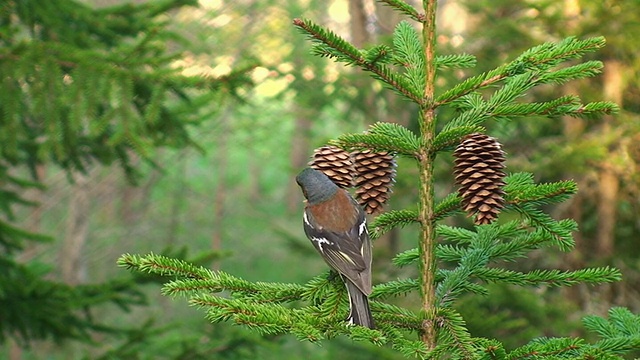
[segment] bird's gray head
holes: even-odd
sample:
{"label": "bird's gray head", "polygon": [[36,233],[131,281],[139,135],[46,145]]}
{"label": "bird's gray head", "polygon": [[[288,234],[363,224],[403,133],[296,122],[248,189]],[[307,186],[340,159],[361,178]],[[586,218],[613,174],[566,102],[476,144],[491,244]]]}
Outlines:
{"label": "bird's gray head", "polygon": [[301,188],[304,195],[310,204],[317,204],[326,201],[334,195],[338,189],[338,186],[334,183],[322,172],[311,168],[306,168],[296,176],[296,181]]}

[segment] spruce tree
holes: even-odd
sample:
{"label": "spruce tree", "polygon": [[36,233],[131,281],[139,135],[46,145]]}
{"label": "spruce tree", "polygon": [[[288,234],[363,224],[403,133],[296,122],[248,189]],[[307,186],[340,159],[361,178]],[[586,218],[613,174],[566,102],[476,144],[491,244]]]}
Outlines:
{"label": "spruce tree", "polygon": [[[551,269],[538,269],[526,272],[510,270],[506,264],[523,258],[536,249],[551,248],[567,252],[575,246],[571,233],[577,230],[577,223],[570,219],[553,219],[542,207],[564,201],[578,190],[571,180],[548,183],[536,183],[531,173],[508,173],[503,165],[504,155],[497,140],[485,134],[485,122],[508,119],[515,121],[532,116],[561,116],[596,117],[617,112],[616,104],[606,102],[583,103],[576,94],[536,103],[526,102],[523,96],[534,87],[544,85],[552,86],[598,74],[603,67],[599,61],[574,62],[586,54],[596,51],[606,45],[603,37],[580,39],[572,37],[530,48],[506,64],[468,78],[450,89],[436,91],[436,74],[450,69],[474,67],[477,59],[467,54],[437,54],[436,49],[436,0],[425,0],[420,11],[402,0],[383,0],[386,4],[408,17],[395,28],[392,42],[359,49],[330,30],[307,19],[294,19],[293,24],[312,41],[314,54],[363,69],[399,96],[419,106],[417,134],[398,124],[378,122],[362,133],[345,134],[330,142],[332,146],[348,151],[388,152],[414,160],[419,176],[415,181],[418,192],[416,208],[388,211],[376,216],[369,227],[374,239],[396,227],[414,226],[420,229],[415,248],[395,255],[393,263],[399,267],[414,266],[419,277],[400,279],[375,285],[370,298],[376,329],[347,325],[344,320],[347,313],[347,294],[340,280],[324,272],[302,284],[251,282],[222,271],[214,271],[176,259],[158,255],[122,255],[118,265],[139,271],[171,277],[162,290],[165,295],[186,297],[191,305],[202,308],[211,322],[228,321],[254,329],[263,334],[292,334],[302,341],[316,342],[342,335],[352,339],[389,347],[408,357],[443,359],[622,359],[624,354],[640,347],[640,318],[623,308],[611,308],[608,319],[592,316],[583,319],[584,326],[599,338],[593,343],[579,338],[537,338],[518,348],[506,349],[499,339],[490,339],[469,333],[462,317],[453,306],[462,294],[488,295],[487,284],[499,283],[525,287],[537,286],[558,287],[582,283],[599,284],[621,280],[620,271],[610,267],[589,268],[570,271]],[[434,164],[439,154],[455,151],[456,163],[450,165],[461,190],[437,199],[434,192]],[[421,301],[415,309],[394,306],[392,298],[417,293]],[[445,220],[465,213],[473,217],[475,224],[463,227],[447,225]],[[456,111],[453,118],[438,118],[438,109],[447,107]]]}
{"label": "spruce tree", "polygon": [[[160,146],[186,147],[194,145],[188,129],[201,121],[199,110],[215,101],[220,94],[234,94],[237,87],[249,84],[244,69],[238,69],[224,78],[186,76],[172,63],[183,54],[170,50],[169,45],[180,42],[179,34],[169,29],[163,15],[180,7],[197,5],[195,0],[166,0],[137,5],[129,4],[95,9],[74,0],[50,1],[3,1],[0,7],[0,79],[2,86],[0,93],[0,344],[10,337],[22,346],[37,340],[62,341],[72,339],[90,340],[94,332],[116,332],[92,316],[92,309],[105,304],[113,304],[125,310],[145,302],[145,297],[133,280],[148,282],[149,277],[121,278],[100,283],[73,285],[53,280],[49,272],[50,265],[35,261],[24,263],[18,260],[19,253],[32,241],[47,242],[53,238],[20,227],[16,207],[34,204],[23,197],[27,188],[45,188],[35,169],[41,165],[64,169],[70,176],[75,172],[85,172],[95,164],[119,166],[133,183],[139,177],[135,157],[153,166],[153,151]],[[130,333],[132,339],[140,339],[139,334]]]}

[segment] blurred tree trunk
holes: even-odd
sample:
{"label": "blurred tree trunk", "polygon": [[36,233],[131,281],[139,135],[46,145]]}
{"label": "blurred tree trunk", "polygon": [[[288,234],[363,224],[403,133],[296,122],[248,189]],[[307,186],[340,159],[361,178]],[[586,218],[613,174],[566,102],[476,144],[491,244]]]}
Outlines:
{"label": "blurred tree trunk", "polygon": [[[567,217],[575,220],[578,224],[582,223],[584,214],[583,213],[589,185],[586,179],[590,174],[586,174],[575,175],[574,179],[580,191],[572,197],[570,201],[566,203],[567,207],[561,210],[561,217]],[[573,233],[576,246],[573,250],[563,255],[567,270],[574,270],[586,267],[586,262],[591,247],[587,244],[582,232],[578,231]],[[584,119],[575,117],[565,116],[562,118],[563,124],[563,133],[568,143],[579,141],[584,134],[585,127],[585,123]],[[567,287],[563,291],[571,302],[578,305],[582,309],[586,309],[589,305],[589,293],[583,283],[577,286]],[[574,82],[568,82],[563,87],[564,95],[574,95],[579,93],[579,90]]]}
{"label": "blurred tree trunk", "polygon": [[375,5],[378,33],[382,35],[388,35],[392,34],[396,26],[400,21],[404,19],[404,15],[399,13],[389,6],[385,5],[380,2],[376,2]]}
{"label": "blurred tree trunk", "polygon": [[[599,184],[599,190],[597,207],[598,221],[598,227],[596,248],[596,252],[599,258],[609,258],[613,255],[615,246],[614,242],[615,238],[616,214],[617,201],[620,185],[619,176],[616,170],[615,164],[605,160],[599,170],[598,178]],[[604,99],[622,105],[623,97],[623,66],[618,60],[609,60],[605,61],[604,74]],[[612,132],[611,123],[614,119],[610,116],[605,117],[602,133],[609,136]]]}
{"label": "blurred tree trunk", "polygon": [[74,183],[72,186],[66,229],[66,233],[59,256],[62,280],[68,284],[75,285],[80,283],[83,277],[82,260],[82,256],[86,241],[89,227],[90,197],[89,174],[84,174],[76,171],[73,175]]}
{"label": "blurred tree trunk", "polygon": [[[39,189],[32,189],[25,196],[26,199],[36,202],[36,205],[32,207],[26,226],[26,230],[36,233],[41,233],[41,224],[44,205],[44,200],[43,191]],[[28,263],[36,254],[38,248],[37,243],[31,242],[27,242],[24,250],[17,258],[17,260],[24,263]],[[13,340],[14,339],[9,338],[7,343],[8,347],[8,360],[19,360],[23,358],[22,347]],[[44,164],[37,164],[35,170],[35,181],[44,182],[44,178],[46,173],[46,169]]]}
{"label": "blurred tree trunk", "polygon": [[[134,225],[138,220],[140,218],[139,209],[136,208],[143,193],[142,188],[137,185],[132,184],[128,181],[125,180],[119,192],[121,196],[119,216],[122,223],[128,227]],[[128,154],[131,160],[131,162],[134,166],[138,166],[140,162],[140,159],[138,155],[132,151],[129,151]],[[115,173],[114,179],[114,183],[119,181],[122,177],[120,173]],[[112,171],[110,174],[114,174]]]}
{"label": "blurred tree trunk", "polygon": [[121,220],[125,226],[129,226],[135,223],[137,218],[136,213],[134,208],[137,196],[136,196],[139,190],[137,187],[130,184],[127,181],[123,186],[121,193],[121,209],[120,214]]}
{"label": "blurred tree trunk", "polygon": [[[580,190],[572,199],[568,205],[567,217],[574,219],[580,225],[583,220],[583,211],[586,199],[585,194],[589,191],[587,177],[591,175],[588,173],[575,176],[575,180]],[[571,270],[583,268],[586,264],[586,260],[592,247],[587,244],[587,240],[582,236],[582,232],[578,231],[573,234],[576,245],[575,249],[564,256],[567,267]],[[586,125],[584,119],[575,117],[565,116],[562,118],[564,135],[568,143],[579,141],[584,134]],[[578,0],[566,0],[563,5],[563,16],[565,23],[565,29],[569,32],[574,31],[580,24],[578,19],[581,9]],[[589,299],[589,293],[583,284],[566,288],[564,290],[570,300],[584,310],[590,306]],[[563,87],[563,91],[565,95],[572,95],[579,94],[580,92],[575,82],[568,82]]]}
{"label": "blurred tree trunk", "polygon": [[[36,205],[32,207],[26,225],[27,230],[34,233],[41,233],[41,224],[44,207],[44,203],[45,199],[43,195],[43,190],[37,189],[30,189],[26,195],[25,193],[25,198],[36,203]],[[19,261],[26,263],[34,257],[37,251],[38,244],[34,242],[27,242],[25,249],[18,257]],[[36,181],[44,183],[44,179],[46,171],[45,165],[41,164],[37,164],[35,169]]]}
{"label": "blurred tree trunk", "polygon": [[365,9],[364,0],[349,0],[350,27],[351,37],[353,44],[358,47],[362,47],[370,41],[370,35],[367,29],[367,14]]}
{"label": "blurred tree trunk", "polygon": [[[365,47],[367,43],[371,43],[373,35],[368,31],[367,22],[368,15],[365,8],[365,4],[363,0],[349,0],[350,28],[350,33],[352,42],[356,47],[361,48]],[[365,95],[363,98],[364,104],[363,109],[365,117],[369,123],[375,122],[378,116],[378,110],[376,102],[376,95],[374,91],[364,91]],[[369,76],[364,74],[362,70],[358,68],[357,72],[360,76],[356,77],[354,81],[357,88],[361,89],[370,88],[371,80]]]}
{"label": "blurred tree trunk", "polygon": [[[227,137],[229,132],[229,128],[228,119],[231,114],[231,107],[226,107],[219,119],[220,131],[217,137],[218,145],[216,149],[216,166],[211,170],[216,170],[217,179],[215,188],[213,231],[211,241],[211,246],[213,251],[221,251],[224,243],[224,218],[225,214],[227,185],[226,180],[228,153],[228,141]],[[217,260],[211,265],[214,270],[220,269],[221,265],[221,260]]]}
{"label": "blurred tree trunk", "polygon": [[[292,168],[296,170],[304,167],[309,159],[310,144],[309,140],[312,123],[307,115],[308,111],[296,103],[293,105],[295,116],[295,124],[292,142],[290,160]],[[287,198],[287,207],[289,212],[294,213],[297,209],[302,200],[301,192],[296,190],[297,186],[294,177],[292,175],[289,181],[289,189],[293,190],[289,192]]]}
{"label": "blurred tree trunk", "polygon": [[183,204],[185,203],[185,192],[187,187],[185,177],[184,179],[187,167],[187,157],[185,156],[186,150],[182,150],[176,158],[174,163],[178,171],[175,181],[176,185],[173,190],[173,194],[171,197],[172,201],[169,213],[169,227],[166,233],[167,235],[165,243],[167,247],[172,247],[176,242],[181,222]]}
{"label": "blurred tree trunk", "polygon": [[248,183],[247,185],[250,203],[255,204],[259,203],[262,199],[261,182],[260,183],[261,173],[261,167],[262,163],[260,159],[251,155],[248,160]]}

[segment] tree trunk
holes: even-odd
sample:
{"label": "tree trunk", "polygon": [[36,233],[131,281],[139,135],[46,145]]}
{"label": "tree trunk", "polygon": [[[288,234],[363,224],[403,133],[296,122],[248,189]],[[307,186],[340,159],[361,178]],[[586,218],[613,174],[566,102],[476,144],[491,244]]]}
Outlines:
{"label": "tree trunk", "polygon": [[[217,138],[218,144],[216,151],[216,166],[213,168],[217,170],[217,182],[215,190],[214,208],[213,231],[211,241],[212,251],[222,251],[224,240],[224,221],[227,193],[226,175],[227,171],[228,147],[227,138],[229,135],[229,126],[228,122],[231,111],[230,107],[226,107],[220,118],[220,132]],[[221,265],[221,260],[217,260],[211,265],[214,270],[220,269]]]}
{"label": "tree trunk", "polygon": [[[583,215],[583,211],[585,204],[585,197],[584,193],[588,186],[584,174],[575,174],[574,178],[580,190],[567,204],[568,208],[564,209],[562,217],[568,217],[574,219],[578,224],[582,223]],[[575,249],[563,256],[566,264],[567,270],[573,270],[585,267],[585,260],[590,250],[585,238],[582,236],[582,232],[578,231],[573,234],[574,240],[576,244]],[[585,127],[585,123],[584,119],[568,116],[562,117],[563,127],[563,135],[568,143],[579,141],[584,134]],[[563,14],[566,24],[567,30],[575,29],[578,24],[576,21],[580,12],[580,6],[577,0],[568,0],[564,2]],[[566,288],[563,290],[568,298],[582,309],[586,309],[589,305],[588,298],[588,293],[581,283],[579,285]],[[563,87],[563,91],[564,95],[572,95],[579,94],[579,90],[575,82],[568,82]]]}
{"label": "tree trunk", "polygon": [[[309,160],[310,152],[310,145],[309,141],[312,124],[308,113],[313,110],[308,110],[296,103],[293,106],[293,110],[296,115],[295,120],[295,125],[292,141],[290,159],[291,167],[296,171],[304,167]],[[290,213],[295,213],[302,201],[302,193],[298,191],[294,176],[290,176],[288,188],[292,190],[288,192],[287,199],[287,208]]]}
{"label": "tree trunk", "polygon": [[[587,188],[587,181],[585,181],[585,175],[581,174],[575,174],[575,180],[580,190],[567,204],[568,209],[564,209],[566,213],[562,216],[567,216],[575,220],[578,224],[582,223],[583,215],[583,211],[585,204],[584,192]],[[569,269],[576,269],[583,268],[585,264],[585,254],[588,254],[589,249],[581,232],[575,232],[574,237],[576,248],[564,256]],[[584,134],[585,126],[584,119],[568,116],[562,117],[563,125],[563,133],[565,138],[568,143],[579,141]],[[564,95],[574,95],[579,93],[579,90],[572,81],[563,86]],[[573,294],[579,296],[578,291]]]}
{"label": "tree trunk", "polygon": [[134,207],[136,196],[138,189],[132,185],[127,182],[123,186],[121,193],[121,209],[120,214],[121,220],[126,226],[130,226],[136,222],[136,213]]}
{"label": "tree trunk", "polygon": [[[44,209],[44,204],[45,198],[43,195],[43,190],[37,189],[29,189],[23,198],[36,202],[36,205],[32,207],[26,223],[26,229],[31,232],[38,233],[41,231],[41,222]],[[28,262],[37,254],[38,244],[33,242],[27,242],[24,251],[17,255],[17,260],[24,263]],[[44,164],[36,165],[35,173],[36,177],[35,181],[42,182],[44,181],[46,170]]]}
{"label": "tree trunk", "polygon": [[178,169],[178,174],[175,182],[176,186],[173,191],[171,206],[169,214],[169,226],[166,232],[166,240],[165,242],[167,247],[171,247],[175,244],[181,222],[183,204],[185,203],[186,181],[184,177],[186,173],[187,163],[187,157],[183,155],[185,151],[181,155],[176,157],[176,162],[175,164]]}
{"label": "tree trunk", "polygon": [[89,226],[90,198],[89,175],[77,172],[73,174],[74,182],[72,186],[72,192],[69,204],[69,209],[66,228],[66,234],[59,257],[62,278],[65,283],[73,285],[79,284],[83,279],[85,275],[82,266],[82,255],[87,238]]}
{"label": "tree trunk", "polygon": [[[600,168],[598,176],[599,186],[598,202],[597,206],[598,222],[598,230],[597,237],[596,252],[600,258],[608,258],[612,256],[614,252],[614,244],[615,234],[617,199],[620,186],[619,177],[616,170],[615,165],[605,161]],[[604,73],[604,96],[605,100],[612,101],[618,104],[622,105],[623,96],[623,66],[618,60],[609,60],[605,62]],[[604,118],[603,132],[605,135],[611,133],[611,126],[612,118],[608,116]]]}
{"label": "tree trunk", "polygon": [[614,242],[615,236],[617,197],[619,189],[619,180],[615,171],[609,166],[605,166],[600,170],[599,177],[599,192],[597,212],[598,214],[598,227],[596,249],[597,258],[609,258],[613,255],[615,246]]}
{"label": "tree trunk", "polygon": [[360,48],[370,41],[370,36],[367,30],[367,14],[365,9],[363,0],[349,0],[350,28],[352,42],[355,46]]}

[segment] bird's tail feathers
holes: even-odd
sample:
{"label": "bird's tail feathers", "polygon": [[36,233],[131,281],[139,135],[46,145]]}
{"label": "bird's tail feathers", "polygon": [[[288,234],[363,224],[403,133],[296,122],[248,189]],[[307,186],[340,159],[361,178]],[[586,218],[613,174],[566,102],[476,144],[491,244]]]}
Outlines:
{"label": "bird's tail feathers", "polygon": [[354,284],[348,279],[343,277],[349,294],[350,310],[347,320],[352,324],[363,326],[373,329],[375,328],[374,323],[369,306],[368,297]]}

